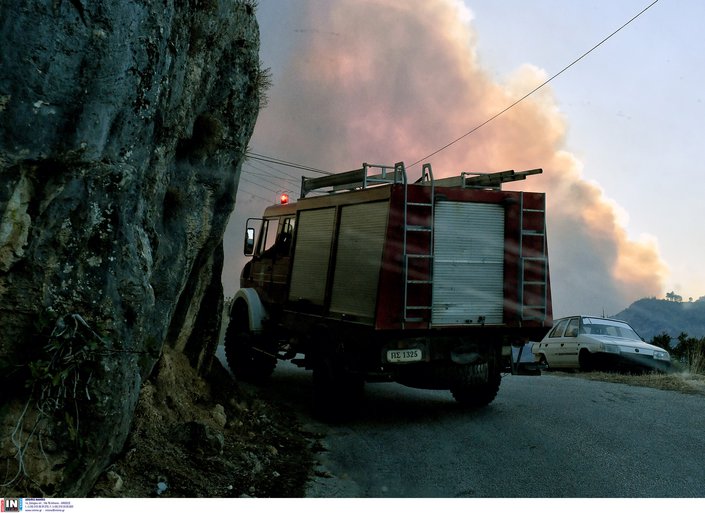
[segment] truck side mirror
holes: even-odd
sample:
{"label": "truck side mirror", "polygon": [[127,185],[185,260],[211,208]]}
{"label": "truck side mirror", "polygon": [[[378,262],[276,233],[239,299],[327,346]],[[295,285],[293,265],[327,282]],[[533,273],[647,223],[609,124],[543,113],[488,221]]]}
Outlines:
{"label": "truck side mirror", "polygon": [[246,256],[250,256],[254,253],[255,237],[255,229],[247,226],[246,231],[244,245],[244,253]]}

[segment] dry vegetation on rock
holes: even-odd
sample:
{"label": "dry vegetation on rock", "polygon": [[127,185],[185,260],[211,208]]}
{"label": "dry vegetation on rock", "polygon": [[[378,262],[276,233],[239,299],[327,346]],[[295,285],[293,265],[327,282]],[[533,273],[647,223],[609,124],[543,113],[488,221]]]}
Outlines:
{"label": "dry vegetation on rock", "polygon": [[198,378],[184,355],[167,350],[161,359],[154,379],[147,382],[142,388],[130,435],[121,456],[107,468],[90,495],[98,497],[302,497],[312,466],[310,446],[314,435],[302,431],[293,415],[280,405],[267,402],[238,387],[227,372],[216,362],[212,373],[205,379]]}

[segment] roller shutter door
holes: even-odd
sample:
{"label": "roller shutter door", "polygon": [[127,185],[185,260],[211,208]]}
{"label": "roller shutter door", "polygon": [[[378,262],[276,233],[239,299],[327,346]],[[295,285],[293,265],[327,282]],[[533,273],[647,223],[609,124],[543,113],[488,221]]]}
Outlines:
{"label": "roller shutter door", "polygon": [[315,305],[323,305],[325,300],[326,282],[329,264],[335,219],[335,209],[330,207],[325,209],[302,211],[299,215],[289,296],[290,301],[306,300]]}
{"label": "roller shutter door", "polygon": [[484,317],[484,324],[503,324],[504,207],[494,204],[439,201],[436,205],[434,224],[433,309],[432,318],[433,325],[471,325],[481,323]]}
{"label": "roller shutter door", "polygon": [[371,321],[374,317],[383,247],[385,239],[389,206],[388,201],[346,206],[341,209],[341,216],[330,310],[334,312],[355,315]]}

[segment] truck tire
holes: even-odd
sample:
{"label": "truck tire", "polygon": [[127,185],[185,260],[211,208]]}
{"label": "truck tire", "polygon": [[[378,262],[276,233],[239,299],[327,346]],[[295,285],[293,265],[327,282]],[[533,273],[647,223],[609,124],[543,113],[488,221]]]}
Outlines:
{"label": "truck tire", "polygon": [[364,379],[360,376],[350,373],[334,355],[322,355],[317,358],[313,367],[312,388],[312,406],[314,416],[326,422],[338,422],[353,418],[359,410],[364,393]]}
{"label": "truck tire", "polygon": [[276,345],[265,336],[250,333],[247,315],[246,306],[235,305],[226,333],[224,347],[227,362],[236,379],[256,384],[260,384],[268,379],[274,371],[277,362],[276,355]]}
{"label": "truck tire", "polygon": [[451,386],[450,390],[456,401],[466,407],[473,408],[478,408],[486,406],[494,400],[498,392],[501,381],[501,375],[496,366],[489,363],[480,363],[478,364],[459,365],[456,369],[456,376],[453,377],[456,383]]}

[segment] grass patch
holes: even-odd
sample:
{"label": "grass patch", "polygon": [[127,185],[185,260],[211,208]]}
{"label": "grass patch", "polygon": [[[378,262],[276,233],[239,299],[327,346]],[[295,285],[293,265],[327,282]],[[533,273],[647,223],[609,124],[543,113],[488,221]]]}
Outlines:
{"label": "grass patch", "polygon": [[647,373],[639,375],[625,374],[606,372],[580,372],[572,375],[587,379],[625,384],[635,386],[641,386],[679,392],[682,393],[705,396],[705,375],[701,374],[696,374],[685,371],[677,371],[668,374],[658,373]]}

